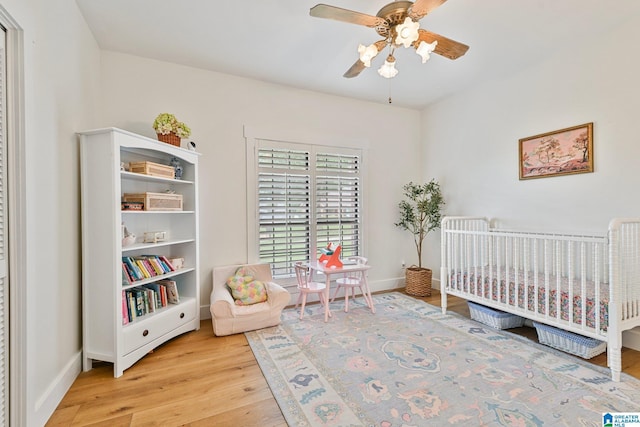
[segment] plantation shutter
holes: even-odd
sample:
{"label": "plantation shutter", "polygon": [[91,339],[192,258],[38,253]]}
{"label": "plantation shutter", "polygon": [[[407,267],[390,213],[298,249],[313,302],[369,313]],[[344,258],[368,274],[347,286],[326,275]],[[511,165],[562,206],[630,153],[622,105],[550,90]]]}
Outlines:
{"label": "plantation shutter", "polygon": [[318,247],[324,247],[329,243],[342,245],[342,257],[360,255],[361,247],[361,150],[287,143],[276,141],[258,140],[256,147],[258,231],[258,258],[260,262],[271,264],[274,278],[294,277],[294,266],[297,261],[305,262],[316,259],[318,255]]}
{"label": "plantation shutter", "polygon": [[259,257],[261,262],[271,263],[274,278],[291,275],[296,261],[307,261],[310,248],[310,196],[309,152],[295,150],[272,148],[259,148],[258,153],[258,199],[259,221]]}
{"label": "plantation shutter", "polygon": [[0,134],[0,405],[0,425],[8,425],[9,416],[8,391],[9,353],[8,349],[9,337],[9,327],[8,316],[9,312],[8,273],[7,239],[7,220],[6,216],[7,208],[7,196],[6,192],[7,186],[7,175],[6,166],[7,160],[6,149],[7,145],[6,140],[6,34],[5,28],[0,27]]}
{"label": "plantation shutter", "polygon": [[322,246],[330,243],[342,245],[342,257],[359,255],[360,241],[360,197],[359,156],[327,153],[318,153],[316,160],[316,224],[318,245]]}

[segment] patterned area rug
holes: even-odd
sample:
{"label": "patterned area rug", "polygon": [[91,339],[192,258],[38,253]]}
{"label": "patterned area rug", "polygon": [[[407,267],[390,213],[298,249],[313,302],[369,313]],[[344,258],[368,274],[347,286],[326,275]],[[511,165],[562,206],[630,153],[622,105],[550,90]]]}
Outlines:
{"label": "patterned area rug", "polygon": [[280,326],[246,333],[252,349],[289,426],[484,426],[493,425],[518,426],[602,426],[603,412],[640,412],[640,381],[623,374],[621,383],[611,382],[609,371],[505,331],[499,331],[453,313],[443,315],[440,308],[398,293],[374,295],[377,312],[373,314],[361,304],[362,297],[351,304],[349,313],[344,313],[342,303],[332,303],[333,317],[325,324],[320,305],[311,305],[302,321],[298,319],[299,311],[287,308],[283,313],[283,322]]}

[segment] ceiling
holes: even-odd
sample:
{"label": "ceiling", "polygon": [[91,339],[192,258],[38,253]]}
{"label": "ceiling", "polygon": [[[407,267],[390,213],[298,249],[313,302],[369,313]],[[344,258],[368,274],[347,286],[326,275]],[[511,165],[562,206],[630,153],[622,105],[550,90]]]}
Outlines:
{"label": "ceiling", "polygon": [[[390,93],[394,105],[420,109],[439,99],[475,84],[513,74],[549,55],[561,53],[594,40],[625,20],[640,14],[640,0],[619,0],[614,3],[598,0],[450,0],[420,21],[420,27],[471,46],[466,55],[454,61],[435,55],[424,65],[412,49],[396,49],[398,76],[387,81],[375,72],[387,55],[381,54],[358,77],[350,79],[341,76],[358,59],[357,48],[360,43],[368,45],[380,39],[374,29],[332,20],[309,17],[309,10],[317,0],[246,0],[242,1],[194,0],[75,0],[101,48],[289,86],[386,104]],[[373,15],[389,1],[383,0],[321,0],[328,4]]]}

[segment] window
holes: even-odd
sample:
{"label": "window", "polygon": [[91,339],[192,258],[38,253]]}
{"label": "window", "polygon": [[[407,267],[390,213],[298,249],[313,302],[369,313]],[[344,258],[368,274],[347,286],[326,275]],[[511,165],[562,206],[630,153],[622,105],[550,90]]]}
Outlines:
{"label": "window", "polygon": [[274,277],[290,277],[294,275],[293,267],[296,261],[307,261],[318,256],[318,247],[341,244],[343,257],[358,255],[362,252],[362,207],[361,150],[356,149],[286,143],[257,139],[254,151],[255,178],[248,180],[248,185],[254,184],[257,214],[255,223],[249,225],[257,234],[255,247],[257,261],[271,264]]}
{"label": "window", "polygon": [[320,245],[338,241],[342,246],[343,257],[359,255],[360,241],[360,195],[359,156],[351,155],[324,153],[317,153],[316,158],[316,171],[315,186],[316,192],[315,203],[317,240]]}

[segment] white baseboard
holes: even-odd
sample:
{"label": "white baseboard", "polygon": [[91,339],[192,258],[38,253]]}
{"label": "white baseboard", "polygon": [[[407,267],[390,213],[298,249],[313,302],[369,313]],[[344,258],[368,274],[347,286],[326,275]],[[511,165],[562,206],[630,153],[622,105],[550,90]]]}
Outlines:
{"label": "white baseboard", "polygon": [[[384,280],[374,281],[369,282],[371,292],[389,291],[404,288],[405,286],[405,277],[398,277]],[[210,305],[202,305],[200,308],[200,320],[211,319]],[[292,296],[291,304],[294,304],[297,297],[295,285],[288,288]],[[432,288],[440,290],[440,281],[437,279],[432,279]],[[311,303],[318,300],[312,295],[309,300]]]}
{"label": "white baseboard", "polygon": [[[377,282],[370,283],[372,292],[380,291],[384,291],[398,289],[406,287],[405,277],[399,277],[395,278]],[[433,276],[431,288],[439,290],[440,288],[440,280],[434,277]]]}
{"label": "white baseboard", "polygon": [[210,304],[203,306],[200,307],[200,319],[202,320],[211,319]]}
{"label": "white baseboard", "polygon": [[71,359],[42,395],[35,402],[32,418],[28,425],[45,425],[48,420],[51,416],[68,391],[75,380],[81,372],[82,352],[80,351],[74,355]]}

